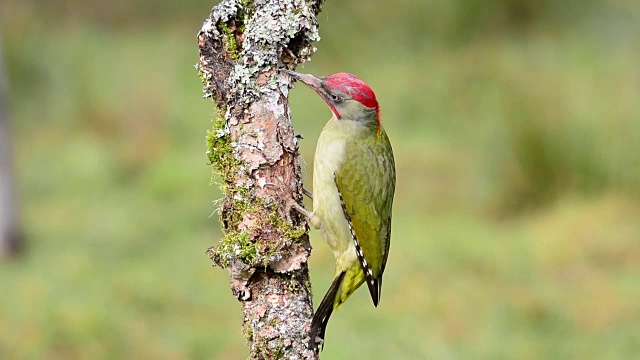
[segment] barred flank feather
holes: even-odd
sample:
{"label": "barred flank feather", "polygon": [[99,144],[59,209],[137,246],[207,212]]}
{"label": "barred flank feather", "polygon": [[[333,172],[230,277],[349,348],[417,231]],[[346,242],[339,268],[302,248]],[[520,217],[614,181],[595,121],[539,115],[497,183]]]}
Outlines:
{"label": "barred flank feather", "polygon": [[337,179],[334,174],[334,181],[336,184],[336,189],[338,193],[345,218],[348,224],[351,235],[354,242],[356,253],[365,275],[366,281],[373,302],[376,308],[380,300],[381,286],[381,276],[379,283],[378,279],[374,278],[371,266],[367,262],[361,247],[358,241],[351,218],[348,212],[341,192],[340,191]]}

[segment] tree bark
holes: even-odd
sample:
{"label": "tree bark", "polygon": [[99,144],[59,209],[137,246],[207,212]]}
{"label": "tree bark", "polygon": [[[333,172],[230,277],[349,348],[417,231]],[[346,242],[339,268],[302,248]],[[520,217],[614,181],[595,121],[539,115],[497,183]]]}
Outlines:
{"label": "tree bark", "polygon": [[227,269],[231,277],[231,292],[242,304],[244,334],[250,348],[250,359],[318,359],[318,353],[308,349],[310,323],[313,313],[312,297],[307,264],[311,249],[305,220],[298,213],[287,211],[286,200],[292,198],[302,203],[302,182],[297,139],[291,126],[288,98],[291,82],[288,77],[277,72],[278,67],[293,69],[296,65],[309,59],[314,51],[313,42],[319,40],[317,22],[322,0],[224,0],[211,11],[198,35],[200,55],[197,67],[204,84],[205,97],[213,98],[217,111],[212,130],[207,133],[207,155],[221,184],[224,195],[220,210],[220,218],[225,234],[219,245],[207,251],[215,265]]}
{"label": "tree bark", "polygon": [[3,58],[1,36],[0,37],[0,258],[5,257],[10,257],[17,254],[21,249],[21,245],[19,233],[19,224],[14,190],[13,177],[13,172],[11,158],[11,148],[8,113],[7,108],[8,104],[7,97],[7,90]]}

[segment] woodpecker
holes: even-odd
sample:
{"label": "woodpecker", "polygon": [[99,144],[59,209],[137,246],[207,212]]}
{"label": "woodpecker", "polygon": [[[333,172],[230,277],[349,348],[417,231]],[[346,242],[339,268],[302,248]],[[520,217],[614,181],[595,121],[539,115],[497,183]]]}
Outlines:
{"label": "woodpecker", "polygon": [[317,93],[334,113],[320,134],[315,154],[313,180],[313,211],[309,212],[297,203],[290,204],[305,216],[313,227],[320,229],[336,260],[334,280],[314,315],[311,327],[309,348],[316,349],[319,343],[323,344],[326,327],[333,310],[346,301],[365,281],[375,307],[380,301],[383,274],[388,257],[391,231],[392,206],[396,183],[395,164],[391,144],[381,124],[379,107],[374,91],[363,81],[350,73],[338,73],[323,77],[283,70],[293,78],[305,84]]}

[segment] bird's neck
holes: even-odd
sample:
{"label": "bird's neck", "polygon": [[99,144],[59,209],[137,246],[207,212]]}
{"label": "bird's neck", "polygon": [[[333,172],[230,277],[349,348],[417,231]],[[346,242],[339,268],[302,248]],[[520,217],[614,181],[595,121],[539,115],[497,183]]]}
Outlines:
{"label": "bird's neck", "polygon": [[366,136],[374,134],[380,131],[379,115],[376,109],[366,109],[363,111],[359,111],[345,112],[343,116],[339,119],[334,115],[331,121],[335,122],[336,129],[352,136]]}

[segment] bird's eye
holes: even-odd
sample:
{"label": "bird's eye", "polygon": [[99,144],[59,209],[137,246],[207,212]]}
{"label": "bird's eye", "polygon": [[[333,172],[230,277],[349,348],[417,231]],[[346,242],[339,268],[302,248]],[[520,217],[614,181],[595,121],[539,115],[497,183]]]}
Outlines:
{"label": "bird's eye", "polygon": [[331,98],[334,102],[339,102],[341,100],[340,97],[334,94],[333,95],[332,93]]}

